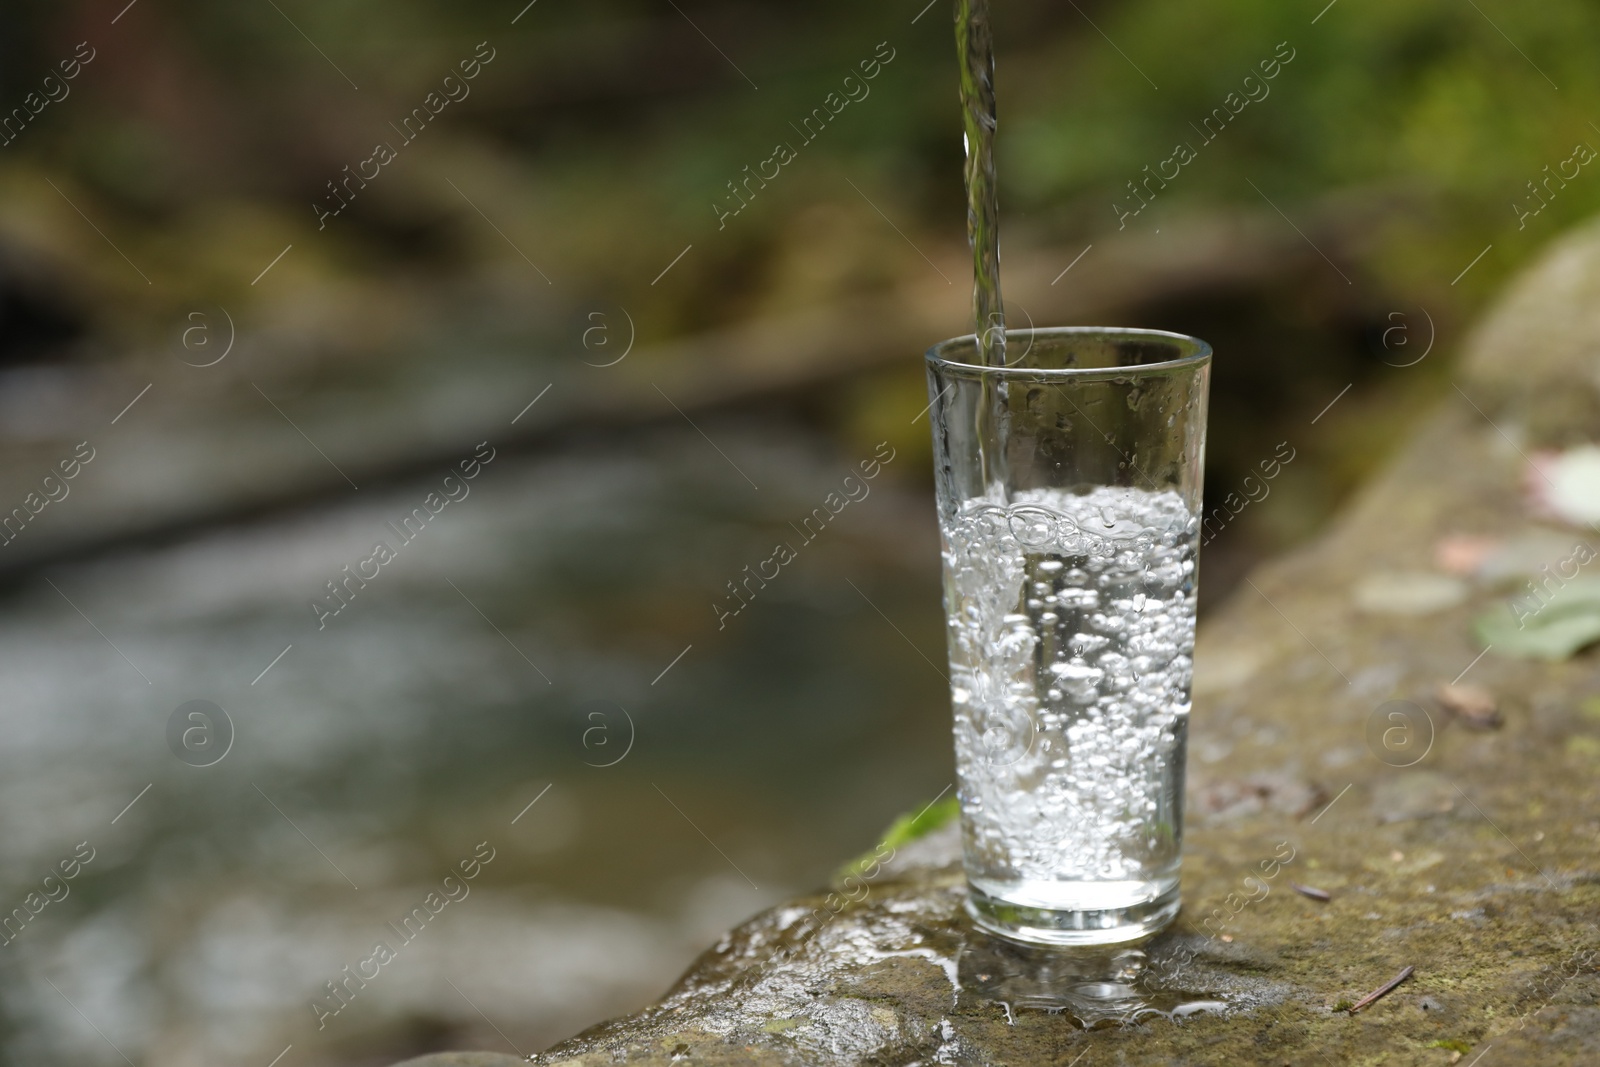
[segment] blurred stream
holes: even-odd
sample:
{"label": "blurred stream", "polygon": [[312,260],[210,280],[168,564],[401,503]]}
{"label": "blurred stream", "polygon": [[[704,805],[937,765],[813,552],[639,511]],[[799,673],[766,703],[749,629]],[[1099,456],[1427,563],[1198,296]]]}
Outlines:
{"label": "blurred stream", "polygon": [[[794,423],[726,419],[701,423],[717,447],[688,426],[629,441],[580,445],[539,461],[500,455],[320,631],[307,601],[384,539],[440,479],[316,510],[51,569],[14,586],[0,608],[0,664],[6,684],[0,887],[13,908],[85,840],[95,857],[0,953],[4,1063],[266,1064],[291,1044],[293,1064],[380,1063],[441,1046],[533,1050],[659,994],[721,930],[789,893],[816,885],[896,814],[937,794],[950,778],[935,524],[919,478],[891,464],[808,545],[784,530],[821,505],[858,463]],[[232,723],[232,747],[211,766],[191,766],[168,747],[169,718],[192,700],[214,701]],[[780,539],[799,544],[799,556],[720,632],[711,603]],[[475,850],[494,855],[408,943],[393,928]],[[337,1015],[311,1006],[382,940],[397,950],[370,981],[352,983]],[[226,725],[194,720],[215,733],[189,762],[214,759]]]}

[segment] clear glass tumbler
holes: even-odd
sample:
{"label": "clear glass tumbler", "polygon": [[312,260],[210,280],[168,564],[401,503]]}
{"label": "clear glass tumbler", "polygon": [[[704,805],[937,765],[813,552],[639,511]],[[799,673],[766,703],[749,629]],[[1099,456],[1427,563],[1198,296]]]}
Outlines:
{"label": "clear glass tumbler", "polygon": [[1151,330],[1064,328],[1009,331],[1005,368],[981,366],[973,336],[943,342],[927,352],[959,786],[969,911],[981,927],[1018,941],[1058,944],[1103,944],[1136,939],[1160,929],[1177,914],[1210,347],[1195,338]]}

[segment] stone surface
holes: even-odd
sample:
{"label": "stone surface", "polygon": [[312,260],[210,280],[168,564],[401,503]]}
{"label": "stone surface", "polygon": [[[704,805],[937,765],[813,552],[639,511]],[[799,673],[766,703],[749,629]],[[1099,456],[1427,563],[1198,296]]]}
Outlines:
{"label": "stone surface", "polygon": [[448,1052],[427,1055],[405,1061],[396,1067],[515,1067],[526,1061],[508,1054],[481,1052]]}
{"label": "stone surface", "polygon": [[[1202,631],[1191,749],[1183,912],[1173,928],[1141,947],[1097,954],[1021,950],[978,935],[963,920],[956,843],[950,828],[915,843],[847,889],[797,900],[760,915],[724,937],[654,1006],[587,1031],[534,1058],[538,1064],[1070,1064],[1402,1064],[1569,1065],[1600,1063],[1600,663],[1595,650],[1549,664],[1482,653],[1471,623],[1526,581],[1518,573],[1566,554],[1586,533],[1537,519],[1524,493],[1531,452],[1600,436],[1600,227],[1566,239],[1522,280],[1474,336],[1442,407],[1420,419],[1416,438],[1320,541],[1261,570]],[[1429,603],[1429,613],[1369,612],[1352,593],[1381,573],[1440,576],[1436,547],[1452,538],[1551,544],[1554,556],[1463,580],[1463,595]],[[1498,729],[1472,729],[1434,702],[1438,684],[1464,679],[1491,693],[1504,720]],[[1357,1015],[1343,1010],[1409,967],[1411,978]]]}

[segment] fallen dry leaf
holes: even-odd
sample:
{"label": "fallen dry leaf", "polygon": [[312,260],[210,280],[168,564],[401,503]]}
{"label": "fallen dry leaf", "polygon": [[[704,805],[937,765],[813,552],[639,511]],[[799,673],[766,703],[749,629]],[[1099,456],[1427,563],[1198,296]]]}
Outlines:
{"label": "fallen dry leaf", "polygon": [[1462,577],[1474,574],[1502,544],[1499,539],[1482,536],[1451,534],[1439,539],[1434,548],[1434,560],[1437,567],[1445,572]]}
{"label": "fallen dry leaf", "polygon": [[1494,696],[1486,689],[1478,685],[1440,683],[1435,692],[1435,698],[1445,710],[1458,717],[1467,725],[1480,729],[1498,728],[1502,722]]}

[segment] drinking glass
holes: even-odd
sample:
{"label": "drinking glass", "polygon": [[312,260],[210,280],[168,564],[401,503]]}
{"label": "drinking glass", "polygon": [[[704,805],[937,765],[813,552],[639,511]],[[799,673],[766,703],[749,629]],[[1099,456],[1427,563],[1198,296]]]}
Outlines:
{"label": "drinking glass", "polygon": [[980,366],[974,336],[944,341],[927,352],[955,739],[969,911],[979,926],[1018,941],[1055,944],[1104,944],[1136,939],[1159,930],[1177,914],[1210,346],[1190,337],[1150,329],[1059,328],[1007,331],[1008,366]]}

